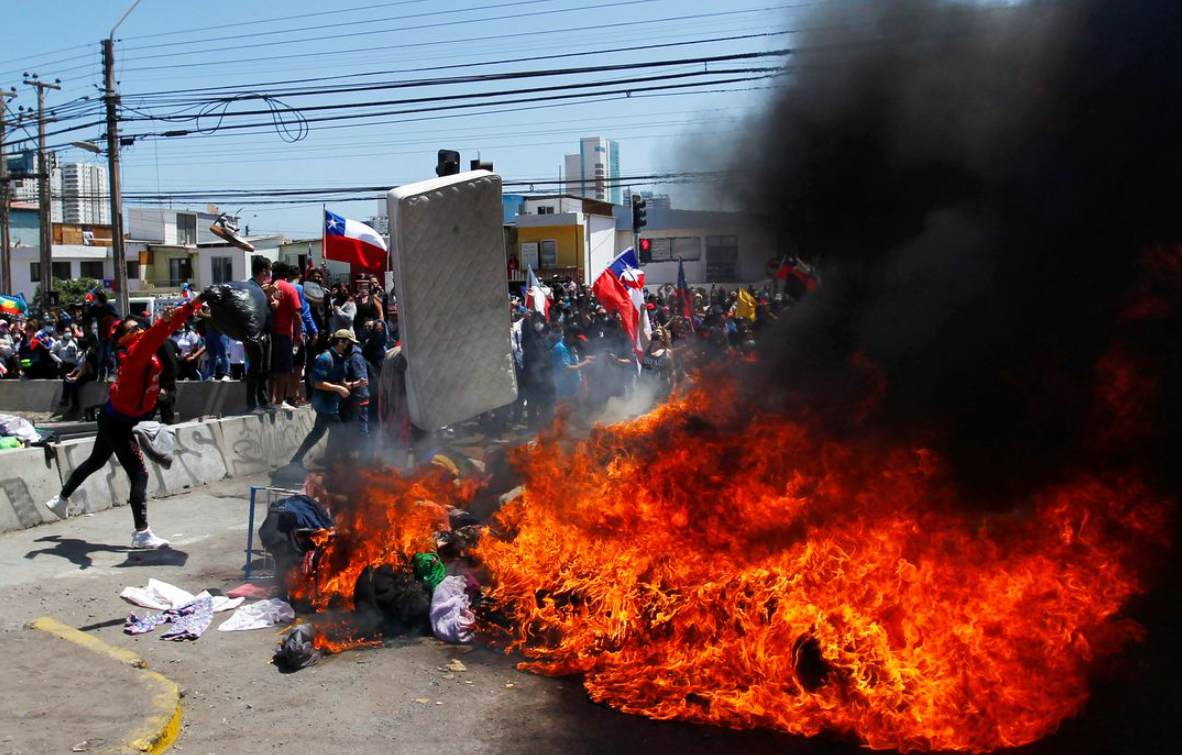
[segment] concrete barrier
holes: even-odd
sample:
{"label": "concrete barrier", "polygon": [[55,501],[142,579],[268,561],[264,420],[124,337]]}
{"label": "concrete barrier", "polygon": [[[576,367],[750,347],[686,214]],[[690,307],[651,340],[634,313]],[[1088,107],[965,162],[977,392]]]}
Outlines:
{"label": "concrete barrier", "polygon": [[28,528],[56,518],[42,505],[60,490],[61,481],[56,460],[48,457],[45,448],[30,448],[0,452],[0,531],[8,531]]}
{"label": "concrete barrier", "polygon": [[[310,407],[297,410],[184,423],[173,426],[175,441],[174,462],[167,469],[145,457],[149,474],[148,499],[168,496],[224,479],[264,473],[286,465],[313,425],[314,415]],[[26,528],[54,519],[42,504],[59,491],[66,478],[91,454],[94,439],[80,439],[50,446],[55,458],[47,462],[45,449],[35,448],[0,452],[0,532]],[[105,467],[89,477],[71,497],[71,515],[77,515],[86,510],[97,511],[127,504],[131,486],[116,458],[112,457]],[[314,459],[324,449],[323,439],[309,457]]]}
{"label": "concrete barrier", "polygon": [[[206,381],[202,382],[182,381],[177,384],[175,410],[182,420],[210,417],[240,415],[246,413],[245,386],[239,381]],[[47,413],[59,410],[62,391],[61,380],[28,380],[6,379],[0,381],[0,412],[28,412]],[[104,403],[110,384],[92,382],[84,385],[82,390],[81,405],[85,407]]]}

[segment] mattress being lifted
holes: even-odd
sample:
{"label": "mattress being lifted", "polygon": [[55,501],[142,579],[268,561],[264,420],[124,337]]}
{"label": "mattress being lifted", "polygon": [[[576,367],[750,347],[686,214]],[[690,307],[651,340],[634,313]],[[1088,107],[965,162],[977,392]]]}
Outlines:
{"label": "mattress being lifted", "polygon": [[409,414],[414,425],[425,430],[435,430],[515,401],[517,389],[510,339],[506,254],[504,249],[501,177],[486,171],[474,171],[403,186],[388,192],[387,200],[401,343],[407,362],[406,383]]}

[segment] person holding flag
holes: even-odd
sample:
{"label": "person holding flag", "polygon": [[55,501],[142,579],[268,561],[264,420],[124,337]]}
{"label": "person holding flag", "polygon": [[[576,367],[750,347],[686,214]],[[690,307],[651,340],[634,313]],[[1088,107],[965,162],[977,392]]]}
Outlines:
{"label": "person holding flag", "polygon": [[630,247],[614,259],[596,279],[592,287],[595,297],[608,312],[618,316],[638,361],[644,353],[651,338],[651,325],[648,318],[644,296],[644,273],[640,268],[634,248]]}
{"label": "person holding flag", "polygon": [[542,315],[543,319],[548,321],[549,316],[551,290],[547,287],[542,286],[531,266],[527,265],[528,283],[525,291],[529,309]]}

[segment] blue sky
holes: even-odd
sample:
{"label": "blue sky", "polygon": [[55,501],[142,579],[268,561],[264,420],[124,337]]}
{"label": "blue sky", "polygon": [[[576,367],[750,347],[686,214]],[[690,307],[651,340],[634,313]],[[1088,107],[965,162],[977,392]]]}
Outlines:
{"label": "blue sky", "polygon": [[[283,96],[278,104],[299,107],[463,94],[704,70],[701,64],[556,77],[339,93],[340,85],[681,59],[789,47],[792,35],[703,43],[696,40],[759,34],[791,28],[811,6],[860,0],[738,0],[725,4],[700,0],[505,0],[429,0],[313,2],[309,0],[204,1],[143,0],[116,34],[119,87],[127,105],[143,113],[187,118],[196,112],[197,88],[253,85],[249,91],[264,93],[301,85],[276,83],[316,78],[331,93]],[[715,146],[740,133],[741,117],[760,108],[776,79],[737,83],[652,95],[522,106],[495,107],[310,124],[306,138],[290,144],[272,127],[165,138],[145,135],[196,127],[192,120],[131,122],[121,126],[125,135],[143,136],[123,152],[126,194],[320,187],[391,186],[433,176],[436,149],[461,149],[464,163],[478,154],[508,179],[557,178],[564,153],[576,151],[579,136],[601,135],[620,141],[622,173],[635,174],[699,169],[699,146]],[[63,80],[63,91],[49,96],[48,104],[70,103],[76,124],[88,123],[98,105],[78,100],[98,95],[101,73],[100,41],[131,0],[43,0],[33,3],[6,3],[0,17],[10,31],[0,54],[0,85],[22,90],[15,104],[34,104],[34,93],[19,84],[23,70]],[[320,199],[303,203],[246,205],[241,213],[253,232],[279,230],[294,236],[318,236]],[[329,209],[359,219],[373,214],[374,202],[331,201]],[[50,139],[51,146],[75,139],[97,139],[104,129],[97,125]],[[616,49],[624,51],[498,64],[492,61]],[[712,69],[775,66],[780,58],[711,65]],[[101,160],[78,149],[66,149],[63,160]],[[230,104],[230,112],[260,109],[258,100]],[[221,124],[259,122],[263,117],[229,116]],[[204,207],[205,199],[177,199],[173,206]],[[643,51],[635,46],[690,42],[696,43]],[[200,120],[207,129],[218,125],[216,115]],[[235,201],[220,201],[222,210],[237,211]],[[308,111],[315,116],[357,111]],[[691,75],[668,83],[701,81]]]}

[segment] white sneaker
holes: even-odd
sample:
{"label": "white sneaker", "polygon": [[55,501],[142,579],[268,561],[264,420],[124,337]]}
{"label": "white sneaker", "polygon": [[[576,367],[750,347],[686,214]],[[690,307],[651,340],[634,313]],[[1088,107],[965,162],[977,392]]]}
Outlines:
{"label": "white sneaker", "polygon": [[286,401],[284,401],[278,405],[278,408],[284,410],[290,410],[294,411],[296,407],[292,405]]}
{"label": "white sneaker", "polygon": [[69,499],[60,495],[56,495],[46,503],[47,508],[60,519],[67,519],[68,514]]}
{"label": "white sneaker", "polygon": [[233,380],[234,379],[227,375],[220,378],[221,383],[222,382],[232,382]]}
{"label": "white sneaker", "polygon": [[135,531],[132,536],[131,547],[134,549],[157,549],[164,548],[169,546],[169,541],[154,535],[150,528],[142,531]]}

